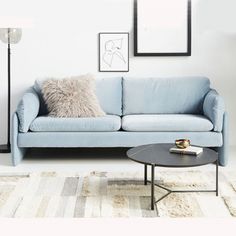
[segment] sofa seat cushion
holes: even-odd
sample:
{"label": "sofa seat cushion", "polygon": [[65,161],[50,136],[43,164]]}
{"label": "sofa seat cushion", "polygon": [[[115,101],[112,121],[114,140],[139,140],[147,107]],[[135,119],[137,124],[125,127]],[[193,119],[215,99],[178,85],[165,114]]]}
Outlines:
{"label": "sofa seat cushion", "polygon": [[79,132],[94,131],[94,132],[98,131],[102,132],[106,131],[110,132],[119,130],[121,126],[121,119],[119,116],[113,115],[107,115],[103,117],[80,118],[58,118],[46,116],[40,116],[35,119],[31,124],[30,126],[30,130],[36,132],[48,132],[46,131],[53,132]]}
{"label": "sofa seat cushion", "polygon": [[213,128],[213,124],[205,117],[200,115],[182,114],[174,114],[170,115],[166,114],[164,115],[127,115],[122,118],[122,129],[128,131],[164,131],[168,132],[179,131],[179,132],[186,131],[190,132],[191,131],[197,131],[201,132],[206,131],[211,131]]}

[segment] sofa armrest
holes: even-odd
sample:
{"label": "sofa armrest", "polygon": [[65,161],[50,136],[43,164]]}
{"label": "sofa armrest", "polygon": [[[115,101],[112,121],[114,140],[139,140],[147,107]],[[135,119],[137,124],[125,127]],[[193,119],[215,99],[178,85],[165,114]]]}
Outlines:
{"label": "sofa armrest", "polygon": [[214,90],[213,89],[209,91],[204,100],[203,107],[203,112],[205,116],[209,119],[210,119],[213,124],[214,128],[212,129],[217,132],[221,132],[222,131],[223,123],[223,118],[225,111],[225,107],[223,98]]}
{"label": "sofa armrest", "polygon": [[22,132],[27,132],[29,129],[30,125],[32,122],[37,116],[39,112],[40,102],[39,98],[35,90],[32,87],[26,91],[19,103],[17,107],[16,113],[17,113],[19,120],[19,131]]}

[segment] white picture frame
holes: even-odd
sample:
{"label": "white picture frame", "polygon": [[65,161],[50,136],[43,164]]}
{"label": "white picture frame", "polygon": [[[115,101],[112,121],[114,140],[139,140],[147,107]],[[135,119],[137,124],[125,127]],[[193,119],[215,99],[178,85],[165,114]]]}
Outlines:
{"label": "white picture frame", "polygon": [[99,33],[99,71],[102,72],[128,72],[129,70],[129,33],[125,32],[101,32],[103,33]]}

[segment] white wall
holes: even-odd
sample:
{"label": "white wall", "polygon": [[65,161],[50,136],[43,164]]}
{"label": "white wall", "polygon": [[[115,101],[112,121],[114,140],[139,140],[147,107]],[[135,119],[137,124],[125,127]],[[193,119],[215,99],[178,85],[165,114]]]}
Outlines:
{"label": "white wall", "polygon": [[[0,15],[11,15],[29,17],[34,18],[34,29],[24,29],[22,41],[12,49],[12,91],[13,95],[12,110],[14,110],[19,99],[25,89],[32,84],[37,77],[75,75],[90,72],[100,77],[104,76],[121,75],[125,73],[98,73],[98,33],[105,31],[126,31],[130,32],[130,72],[124,75],[148,76],[205,75],[211,79],[212,87],[216,88],[225,99],[227,108],[230,115],[230,143],[236,145],[236,94],[235,90],[236,84],[236,16],[235,12],[236,6],[236,0],[192,0],[193,9],[192,30],[192,57],[133,57],[133,0],[37,0],[1,1]],[[0,43],[0,131],[0,143],[4,141],[6,136],[3,132],[5,126],[6,82],[6,45]]]}

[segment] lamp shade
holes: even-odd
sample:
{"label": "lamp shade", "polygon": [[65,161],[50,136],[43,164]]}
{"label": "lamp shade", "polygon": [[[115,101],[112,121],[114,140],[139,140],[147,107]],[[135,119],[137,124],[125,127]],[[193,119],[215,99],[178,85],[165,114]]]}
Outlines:
{"label": "lamp shade", "polygon": [[22,36],[22,32],[21,28],[1,28],[0,31],[0,40],[5,43],[15,44],[19,42],[20,41]]}

